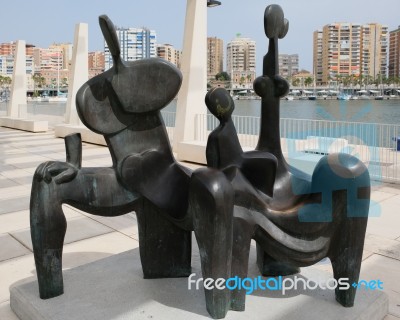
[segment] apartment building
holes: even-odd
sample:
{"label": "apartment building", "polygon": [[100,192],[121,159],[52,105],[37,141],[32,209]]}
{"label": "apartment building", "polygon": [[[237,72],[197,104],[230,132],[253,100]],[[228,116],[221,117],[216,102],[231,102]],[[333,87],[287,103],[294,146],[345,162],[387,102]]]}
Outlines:
{"label": "apartment building", "polygon": [[389,54],[388,73],[388,77],[392,78],[396,77],[400,77],[400,27],[399,25],[398,29],[394,30],[389,33]]}
{"label": "apartment building", "polygon": [[174,64],[179,68],[180,68],[181,64],[181,55],[182,55],[181,51],[173,47],[172,45],[168,44],[159,44],[156,46],[157,50],[157,56],[166,60]]}
{"label": "apartment building", "polygon": [[72,56],[72,44],[53,44],[47,48],[34,48],[33,53],[33,57],[34,63],[35,73],[40,73],[42,77],[44,77],[46,85],[49,85],[54,87],[59,86],[67,86],[69,77],[69,72]]}
{"label": "apartment building", "polygon": [[207,78],[210,80],[215,80],[215,76],[219,73],[223,71],[223,40],[216,37],[208,37],[207,40]]}
{"label": "apartment building", "polygon": [[[13,73],[14,63],[14,57],[16,46],[16,42],[11,42],[7,43],[0,43],[0,75],[7,76],[11,77]],[[35,46],[30,44],[26,44],[26,62],[27,74],[33,74],[34,70],[33,55],[33,50]]]}
{"label": "apartment building", "polygon": [[93,52],[89,52],[88,55],[88,63],[89,79],[95,76],[104,72],[105,64],[105,56],[103,51],[97,51]]}
{"label": "apartment building", "polygon": [[322,61],[323,55],[323,34],[322,30],[318,30],[313,32],[313,71],[316,83],[316,84],[320,84],[319,85],[323,83],[322,78],[323,80],[323,63],[322,65],[323,59]]}
{"label": "apartment building", "polygon": [[[133,61],[145,58],[157,57],[156,46],[156,31],[145,28],[117,28],[116,30],[121,50],[121,57],[126,61]],[[105,70],[109,69],[113,64],[112,57],[109,50],[107,43],[105,41],[104,45],[105,59]]]}
{"label": "apartment building", "polygon": [[362,77],[368,76],[374,79],[379,75],[385,76],[387,72],[388,31],[386,26],[376,23],[363,24],[351,23],[332,23],[324,26],[322,30],[318,30],[314,32],[313,55],[313,72],[316,76],[316,80],[317,84],[327,84],[332,80],[347,76]]}
{"label": "apartment building", "polygon": [[227,72],[231,78],[231,85],[232,89],[240,89],[238,88],[250,89],[252,88],[252,84],[255,79],[256,73],[256,42],[249,38],[245,38],[238,35],[235,39],[228,43],[227,48]]}
{"label": "apartment building", "polygon": [[279,54],[279,74],[283,77],[287,79],[293,78],[291,77],[299,72],[299,55],[297,54]]}

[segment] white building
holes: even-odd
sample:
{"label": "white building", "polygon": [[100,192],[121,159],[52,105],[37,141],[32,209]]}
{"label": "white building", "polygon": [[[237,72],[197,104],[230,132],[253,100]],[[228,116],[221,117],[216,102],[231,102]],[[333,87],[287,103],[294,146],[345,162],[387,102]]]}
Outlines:
{"label": "white building", "polygon": [[227,72],[231,78],[231,85],[232,89],[252,89],[252,84],[255,79],[256,73],[256,42],[248,38],[243,38],[239,36],[227,44]]}
{"label": "white building", "polygon": [[[121,57],[126,61],[133,61],[145,58],[157,57],[156,42],[156,33],[154,30],[150,30],[146,28],[117,28],[116,32],[119,40],[121,51]],[[112,57],[109,51],[107,43],[105,41],[105,70],[109,69],[113,65]]]}

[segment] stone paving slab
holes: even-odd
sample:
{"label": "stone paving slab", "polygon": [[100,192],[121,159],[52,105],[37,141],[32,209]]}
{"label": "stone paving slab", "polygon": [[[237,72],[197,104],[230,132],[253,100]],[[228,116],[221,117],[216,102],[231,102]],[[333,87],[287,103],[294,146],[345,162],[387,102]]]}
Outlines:
{"label": "stone paving slab", "polygon": [[8,234],[0,234],[0,261],[4,261],[7,260],[28,254],[32,253],[31,252],[19,242],[12,237]]}
{"label": "stone paving slab", "polygon": [[[110,233],[65,245],[63,252],[63,269],[67,269],[72,268],[108,257],[112,255],[127,251],[138,247],[138,242],[133,239],[116,232]],[[27,255],[1,262],[0,263],[0,303],[10,299],[9,286],[22,279],[36,276],[33,254]]]}
{"label": "stone paving slab", "polygon": [[135,213],[129,213],[121,216],[115,217],[105,217],[93,215],[87,213],[81,212],[86,216],[91,219],[92,219],[128,236],[138,240],[138,229],[136,217]]}
{"label": "stone paving slab", "polygon": [[22,229],[28,228],[29,226],[29,211],[27,210],[16,211],[18,212],[5,213],[0,215],[0,233],[7,233]]}
{"label": "stone paving slab", "polygon": [[380,212],[379,216],[371,217],[369,219],[367,228],[367,232],[373,234],[386,238],[394,240],[400,236],[400,210],[399,212],[400,204],[400,196],[396,195],[398,196],[391,197],[381,202],[380,203]]}
{"label": "stone paving slab", "polygon": [[[112,229],[102,224],[98,223],[91,219],[84,217],[76,217],[78,218],[73,218],[67,221],[67,229],[64,241],[64,244],[67,244],[81,240],[97,236],[108,233],[113,232]],[[11,232],[12,236],[22,243],[27,247],[32,250],[32,246],[30,228],[26,228],[28,229],[20,230],[15,232]]]}
{"label": "stone paving slab", "polygon": [[[400,241],[394,240],[389,239],[377,236],[373,234],[367,234],[366,237],[364,247],[364,251],[367,250],[377,254],[385,256],[394,259],[400,260]],[[400,282],[399,285],[400,288]]]}
{"label": "stone paving slab", "polygon": [[6,302],[0,303],[0,319],[3,320],[19,320],[17,316],[15,315],[11,309],[9,302],[8,301]]}
{"label": "stone paving slab", "polygon": [[20,197],[18,198],[1,200],[0,203],[0,215],[6,213],[14,212],[18,211],[25,210],[29,208],[30,196],[23,196],[25,197]]}
{"label": "stone paving slab", "polygon": [[[91,319],[101,320],[124,319],[205,319],[210,318],[206,310],[203,290],[188,290],[187,278],[169,279],[143,279],[138,250],[137,249],[116,255],[73,269],[64,272],[65,293],[61,296],[47,300],[39,299],[36,281],[21,282],[12,286],[10,302],[11,307],[21,320],[50,320]],[[335,301],[333,291],[323,290],[291,292],[284,296],[280,293],[269,291],[259,291],[247,296],[246,311],[242,312],[229,311],[226,319],[269,319],[273,320],[282,319],[288,320],[301,319],[381,319],[387,314],[387,297],[382,291],[371,291],[360,289],[353,308],[344,308]],[[311,268],[304,268],[303,277],[309,279],[319,279],[327,275]],[[200,275],[200,266],[196,263],[192,271]],[[250,277],[256,276],[252,267]]]}
{"label": "stone paving slab", "polygon": [[383,281],[384,292],[388,295],[389,299],[389,314],[400,317],[400,261],[395,259],[390,258],[375,254],[364,261],[362,265],[360,277],[361,279],[370,280],[379,280]]}

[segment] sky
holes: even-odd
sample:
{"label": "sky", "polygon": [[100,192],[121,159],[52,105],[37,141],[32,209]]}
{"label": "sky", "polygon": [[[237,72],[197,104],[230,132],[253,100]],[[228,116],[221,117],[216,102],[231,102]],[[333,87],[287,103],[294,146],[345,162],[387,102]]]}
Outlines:
{"label": "sky", "polygon": [[[186,0],[141,0],[77,0],[59,1],[41,0],[37,1],[19,0],[2,2],[0,18],[0,43],[21,40],[45,48],[54,43],[73,42],[75,24],[82,22],[89,24],[89,51],[103,50],[104,42],[98,23],[98,15],[107,14],[117,27],[145,27],[155,30],[157,34],[157,43],[168,43],[182,50],[186,5]],[[239,33],[256,41],[257,49],[257,74],[262,71],[262,57],[267,51],[267,39],[264,33],[263,22],[264,10],[270,4],[279,4],[283,9],[286,17],[289,21],[289,32],[279,43],[280,53],[299,54],[299,68],[312,71],[312,54],[313,32],[327,24],[337,22],[369,23],[374,22],[388,25],[389,31],[397,28],[400,24],[400,0],[276,0],[272,2],[261,0],[221,0],[221,6],[208,9],[208,36],[215,36],[224,40],[224,47]]]}

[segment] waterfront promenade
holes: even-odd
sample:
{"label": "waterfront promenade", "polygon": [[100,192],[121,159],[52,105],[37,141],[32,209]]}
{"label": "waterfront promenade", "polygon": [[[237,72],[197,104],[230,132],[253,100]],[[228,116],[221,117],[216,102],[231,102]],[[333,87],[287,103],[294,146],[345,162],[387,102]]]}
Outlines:
{"label": "waterfront promenade", "polygon": [[[65,161],[64,139],[54,138],[54,131],[36,134],[0,127],[0,295],[0,320],[17,320],[9,306],[9,286],[20,280],[34,276],[35,270],[30,237],[29,222],[29,201],[32,176],[37,165],[45,161]],[[381,280],[384,284],[384,291],[389,295],[389,314],[384,320],[393,320],[400,319],[400,211],[400,185],[380,184],[373,188],[372,199],[382,207],[379,216],[370,218],[368,225],[363,264],[360,278],[367,280]],[[64,268],[68,269],[136,248],[138,247],[138,234],[135,213],[111,218],[93,216],[71,208],[66,208],[66,217],[69,222],[65,241],[63,261]],[[83,166],[111,166],[111,160],[107,147],[83,144]],[[317,267],[332,273],[329,263],[323,261]],[[195,169],[197,165],[185,163],[184,165]]]}

